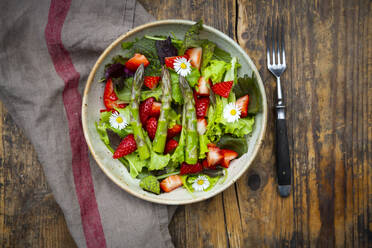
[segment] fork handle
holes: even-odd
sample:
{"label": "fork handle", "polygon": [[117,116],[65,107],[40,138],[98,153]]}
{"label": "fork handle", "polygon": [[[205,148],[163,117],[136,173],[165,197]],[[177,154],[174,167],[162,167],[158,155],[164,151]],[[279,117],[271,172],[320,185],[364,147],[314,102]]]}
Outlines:
{"label": "fork handle", "polygon": [[284,115],[284,106],[277,106],[277,111],[278,113],[276,123],[276,156],[278,184],[281,185],[291,185],[291,175],[290,164],[289,151],[287,131],[286,124],[286,119],[281,117],[283,116],[279,114],[282,110]]}

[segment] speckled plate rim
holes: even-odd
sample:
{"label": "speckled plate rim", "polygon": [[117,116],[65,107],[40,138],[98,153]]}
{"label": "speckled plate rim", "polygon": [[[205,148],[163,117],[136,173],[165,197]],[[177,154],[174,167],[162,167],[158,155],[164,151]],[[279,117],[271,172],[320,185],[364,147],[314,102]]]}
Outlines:
{"label": "speckled plate rim", "polygon": [[156,21],[139,26],[127,32],[126,34],[122,35],[109,45],[100,56],[95,64],[88,77],[83,96],[82,105],[82,120],[83,132],[89,149],[94,159],[102,170],[114,183],[127,192],[141,199],[156,203],[170,205],[181,205],[199,202],[210,198],[224,191],[238,180],[245,172],[248,169],[255,158],[263,142],[267,124],[267,102],[265,90],[262,80],[258,71],[252,60],[238,44],[224,33],[207,25],[203,25],[204,30],[212,33],[217,36],[221,37],[233,45],[243,56],[248,62],[250,67],[255,74],[259,85],[260,92],[262,96],[263,111],[262,116],[262,128],[257,141],[254,145],[254,148],[252,152],[252,156],[249,157],[246,163],[247,165],[228,182],[227,182],[218,190],[210,194],[196,198],[180,201],[179,200],[175,201],[153,198],[134,191],[114,177],[106,167],[101,164],[94,151],[88,132],[88,125],[86,115],[87,107],[87,96],[90,90],[90,88],[97,70],[102,63],[104,59],[111,51],[115,47],[128,37],[138,32],[152,27],[170,24],[192,25],[196,22],[188,20],[169,19],[167,20]]}

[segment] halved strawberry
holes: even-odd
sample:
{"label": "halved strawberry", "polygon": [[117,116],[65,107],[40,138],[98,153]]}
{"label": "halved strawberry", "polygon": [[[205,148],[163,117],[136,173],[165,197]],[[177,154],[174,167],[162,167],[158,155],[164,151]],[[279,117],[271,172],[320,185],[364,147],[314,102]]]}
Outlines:
{"label": "halved strawberry", "polygon": [[208,164],[208,161],[209,160],[205,159],[202,161],[202,165],[204,169],[212,169],[214,168],[210,168]]}
{"label": "halved strawberry", "polygon": [[208,86],[210,80],[208,78],[208,82],[203,76],[201,76],[198,81],[198,84],[196,89],[197,89],[196,93],[200,96],[208,96],[210,95],[210,91],[209,84]]}
{"label": "halved strawberry", "polygon": [[201,118],[206,116],[207,114],[209,103],[210,101],[208,97],[202,97],[197,99],[195,104],[196,110],[196,114],[198,118]]}
{"label": "halved strawberry", "polygon": [[176,140],[172,139],[171,139],[167,141],[164,151],[165,154],[172,152],[178,145],[178,142]]}
{"label": "halved strawberry", "polygon": [[143,126],[145,125],[148,118],[149,118],[152,111],[152,107],[155,100],[155,98],[151,97],[149,98],[148,98],[140,104],[139,109],[139,113],[141,122]]}
{"label": "halved strawberry", "polygon": [[208,145],[209,152],[208,153],[207,158],[208,164],[208,168],[215,168],[215,166],[221,163],[223,159],[223,156],[221,152],[220,148],[219,148],[214,145]]}
{"label": "halved strawberry", "polygon": [[142,64],[144,64],[145,67],[149,65],[149,62],[145,56],[141,54],[137,53],[135,53],[134,56],[125,63],[125,67],[134,72],[136,71],[138,67]]}
{"label": "halved strawberry", "polygon": [[231,160],[235,159],[238,155],[238,153],[234,151],[226,149],[222,149],[221,152],[223,156],[223,159],[221,165],[226,168],[228,168]]}
{"label": "halved strawberry", "polygon": [[182,126],[178,124],[175,124],[173,127],[168,129],[167,134],[167,139],[170,139],[176,136],[181,132],[182,128]]}
{"label": "halved strawberry", "polygon": [[183,185],[181,178],[179,175],[174,175],[170,176],[161,181],[160,186],[163,191],[168,192],[169,192]]}
{"label": "halved strawberry", "polygon": [[117,148],[114,153],[113,156],[114,159],[120,158],[127,155],[132,153],[132,152],[136,151],[137,147],[135,139],[133,134],[130,134],[127,136],[122,140]]}
{"label": "halved strawberry", "polygon": [[198,118],[197,121],[197,130],[200,135],[202,135],[206,132],[207,126],[207,122],[205,118]]}
{"label": "halved strawberry", "polygon": [[173,67],[174,61],[178,58],[184,58],[188,59],[188,57],[186,56],[174,56],[172,57],[165,57],[164,62],[165,60],[165,65],[170,68],[174,69],[174,65]]}
{"label": "halved strawberry", "polygon": [[222,82],[214,84],[212,87],[213,92],[225,98],[228,98],[230,92],[233,84],[233,81],[225,81],[227,82]]}
{"label": "halved strawberry", "polygon": [[103,98],[105,107],[109,111],[115,108],[123,108],[127,105],[122,103],[121,104],[117,102],[118,98],[114,90],[114,86],[111,79],[112,78],[108,79],[105,86]]}
{"label": "halved strawberry", "polygon": [[144,83],[148,88],[153,89],[156,87],[160,79],[160,77],[156,76],[145,76],[144,79]]}
{"label": "halved strawberry", "polygon": [[159,102],[153,102],[151,110],[150,116],[157,117],[159,117],[161,108],[161,103]]}
{"label": "halved strawberry", "polygon": [[154,117],[152,117],[148,119],[146,123],[146,130],[148,133],[148,135],[152,141],[155,137],[156,132],[158,123],[157,119]]}
{"label": "halved strawberry", "polygon": [[242,118],[247,116],[248,112],[249,97],[250,96],[246,95],[241,97],[236,101],[236,105],[240,108],[241,113],[240,117],[242,117]]}
{"label": "halved strawberry", "polygon": [[188,164],[184,162],[181,165],[180,169],[180,173],[181,175],[188,174],[194,174],[199,172],[203,170],[203,168],[202,164],[198,162],[195,164]]}
{"label": "halved strawberry", "polygon": [[190,49],[186,50],[185,55],[187,55],[192,66],[198,68],[196,69],[200,69],[201,62],[202,56],[202,48],[200,47],[197,47],[193,48],[188,48]]}

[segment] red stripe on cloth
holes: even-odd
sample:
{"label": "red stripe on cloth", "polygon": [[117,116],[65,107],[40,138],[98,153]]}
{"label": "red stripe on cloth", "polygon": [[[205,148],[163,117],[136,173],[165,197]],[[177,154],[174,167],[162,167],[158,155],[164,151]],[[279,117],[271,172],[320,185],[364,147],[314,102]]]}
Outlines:
{"label": "red stripe on cloth", "polygon": [[51,3],[48,16],[48,22],[45,31],[45,37],[49,53],[52,59],[57,74],[61,77],[65,84],[63,95],[63,101],[68,120],[70,141],[72,153],[72,169],[77,197],[79,203],[82,222],[86,243],[88,248],[99,248],[106,247],[106,242],[103,230],[100,216],[95,196],[94,188],[89,161],[88,152],[88,148],[83,135],[81,120],[81,110],[82,102],[80,93],[78,91],[78,87],[80,75],[75,69],[69,54],[62,44],[61,36],[62,28],[71,4],[71,0],[51,0]]}

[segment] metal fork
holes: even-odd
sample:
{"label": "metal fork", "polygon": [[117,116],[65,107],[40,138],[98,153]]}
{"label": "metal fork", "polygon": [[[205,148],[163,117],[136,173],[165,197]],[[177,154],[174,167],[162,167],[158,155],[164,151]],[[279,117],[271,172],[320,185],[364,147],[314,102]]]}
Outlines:
{"label": "metal fork", "polygon": [[267,47],[267,64],[268,70],[277,78],[277,102],[275,107],[276,111],[276,160],[279,194],[283,197],[289,197],[291,185],[291,176],[289,152],[287,132],[286,125],[285,108],[282,91],[280,77],[286,68],[284,33],[284,29],[283,18],[281,24],[277,18],[276,21],[276,26],[273,18],[270,25],[270,20],[268,20],[267,27],[266,43]]}

